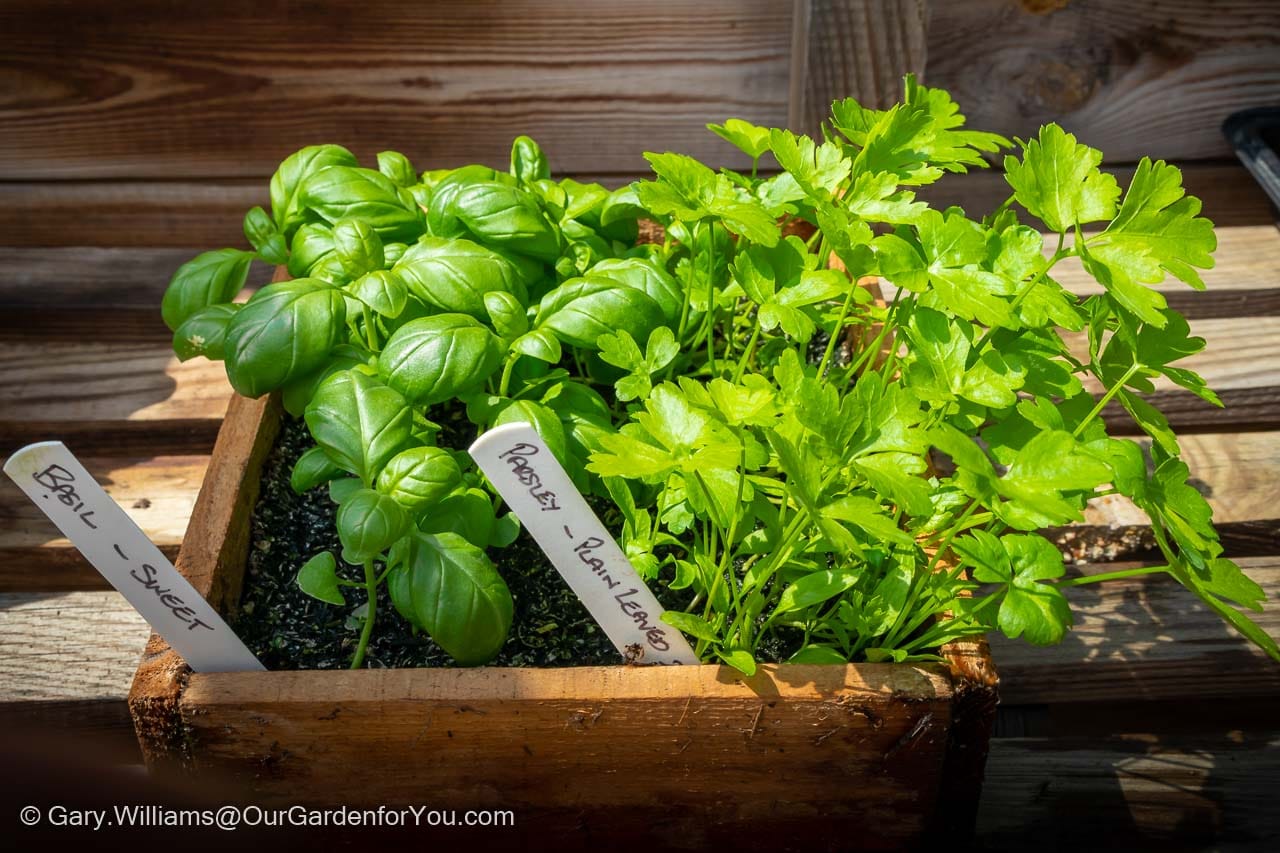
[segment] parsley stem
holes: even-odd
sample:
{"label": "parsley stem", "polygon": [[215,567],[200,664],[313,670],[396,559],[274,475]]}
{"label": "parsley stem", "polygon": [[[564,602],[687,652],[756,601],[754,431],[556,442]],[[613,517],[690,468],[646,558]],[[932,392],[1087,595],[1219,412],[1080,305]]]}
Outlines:
{"label": "parsley stem", "polygon": [[927,565],[926,572],[931,574],[937,563],[948,550],[955,537],[964,529],[965,523],[981,505],[976,499],[947,531],[944,538]]}
{"label": "parsley stem", "polygon": [[689,248],[689,260],[685,279],[684,296],[681,313],[676,336],[677,342],[683,344],[691,305],[691,297],[693,285],[694,261],[699,223],[695,223],[690,230],[691,234]]}
{"label": "parsley stem", "polygon": [[826,370],[835,349],[836,344],[844,330],[844,323],[847,317],[853,300],[855,289],[859,286],[856,279],[851,279],[848,291],[837,320],[832,328],[826,348],[817,370],[817,375],[821,377],[825,376]]}
{"label": "parsley stem", "polygon": [[365,586],[368,593],[368,598],[365,619],[358,644],[350,666],[353,671],[362,667],[371,636],[376,614],[377,592],[377,580],[372,560],[366,560],[364,564]]}
{"label": "parsley stem", "polygon": [[1110,387],[1088,414],[1073,431],[1073,436],[1078,437],[1084,430],[1102,411],[1105,407],[1134,375],[1141,369],[1139,363],[1134,363],[1116,383]]}
{"label": "parsley stem", "polygon": [[1170,566],[1143,567],[1064,579],[1057,581],[1056,586],[1060,588],[1065,587],[1071,587],[1094,583],[1152,574],[1165,573],[1170,570]]}
{"label": "parsley stem", "polygon": [[733,379],[734,383],[738,383],[741,379],[749,362],[754,354],[761,330],[760,322],[757,315],[751,335],[736,368]]}
{"label": "parsley stem", "polygon": [[713,378],[716,374],[716,361],[714,349],[714,335],[716,315],[715,294],[715,234],[714,223],[712,223],[708,235],[708,255],[706,329],[708,363]]}
{"label": "parsley stem", "polygon": [[[1063,250],[1064,235],[1060,233],[1058,237],[1058,245],[1054,254],[1047,263],[1015,296],[1009,307],[1010,312],[1014,311],[1058,262],[1071,254],[1070,250]],[[992,327],[987,330],[972,349],[972,353],[980,353],[983,348],[989,341],[997,327]]]}

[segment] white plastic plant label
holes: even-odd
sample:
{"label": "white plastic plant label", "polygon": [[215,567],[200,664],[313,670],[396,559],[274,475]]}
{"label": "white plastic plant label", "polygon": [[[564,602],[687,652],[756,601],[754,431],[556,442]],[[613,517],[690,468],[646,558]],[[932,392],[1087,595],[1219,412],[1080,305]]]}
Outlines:
{"label": "white plastic plant label", "polygon": [[664,610],[533,427],[525,422],[498,426],[479,437],[469,450],[472,457],[626,660],[640,663],[697,664],[696,654],[680,632],[659,619]]}
{"label": "white plastic plant label", "polygon": [[197,672],[263,671],[264,667],[209,604],[176,569],[129,516],[108,495],[60,441],[33,443],[12,454],[2,469],[106,579]]}

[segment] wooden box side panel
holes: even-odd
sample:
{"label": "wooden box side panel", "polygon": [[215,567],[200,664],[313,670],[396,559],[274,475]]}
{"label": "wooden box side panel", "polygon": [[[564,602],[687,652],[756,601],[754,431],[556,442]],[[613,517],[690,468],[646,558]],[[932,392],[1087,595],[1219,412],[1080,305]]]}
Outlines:
{"label": "wooden box side panel", "polygon": [[[279,429],[280,403],[274,396],[254,400],[233,396],[222,426],[176,562],[177,568],[220,613],[226,613],[238,603],[247,555],[250,515],[256,502],[262,466]],[[160,636],[152,634],[134,678],[128,701],[140,747],[149,766],[158,769],[184,763],[188,759],[184,731],[177,704],[182,685],[191,670]]]}
{"label": "wooden box side panel", "polygon": [[[193,675],[180,702],[196,769],[237,779],[258,802],[430,803],[448,808],[512,808],[522,820],[572,813],[647,833],[655,814],[673,838],[747,830],[803,832],[810,842],[839,828],[860,833],[859,846],[890,845],[920,836],[935,810],[951,732],[952,689],[946,668],[853,664],[846,667],[767,667],[748,680],[723,667],[425,670]],[[852,845],[839,833],[835,850]]]}

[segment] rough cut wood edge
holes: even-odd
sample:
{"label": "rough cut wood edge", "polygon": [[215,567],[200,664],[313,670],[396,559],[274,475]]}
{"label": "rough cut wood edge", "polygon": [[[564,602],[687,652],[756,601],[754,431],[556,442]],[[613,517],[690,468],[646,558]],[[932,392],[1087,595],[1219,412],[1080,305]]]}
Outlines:
{"label": "rough cut wood edge", "polygon": [[[279,402],[274,396],[253,400],[234,395],[216,442],[206,477],[196,501],[176,566],[221,613],[238,601],[247,553],[250,515],[257,496],[260,470],[279,429]],[[152,634],[134,679],[128,701],[141,749],[148,763],[159,769],[186,762],[186,744],[177,703],[190,668],[159,636]]]}

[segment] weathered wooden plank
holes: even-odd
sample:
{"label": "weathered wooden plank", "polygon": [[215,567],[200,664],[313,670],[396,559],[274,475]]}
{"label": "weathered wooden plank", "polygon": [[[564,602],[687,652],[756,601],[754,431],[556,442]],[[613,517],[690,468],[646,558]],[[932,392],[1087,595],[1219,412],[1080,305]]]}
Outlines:
{"label": "weathered wooden plank", "polygon": [[[1204,319],[1191,322],[1191,334],[1204,338],[1207,344],[1202,351],[1177,362],[1177,366],[1199,372],[1213,389],[1263,387],[1280,383],[1280,316],[1259,316]],[[1088,358],[1087,334],[1081,332],[1062,335],[1077,358]],[[1152,382],[1158,390],[1171,390],[1178,387],[1164,377],[1160,377]],[[1100,390],[1098,383],[1090,377],[1084,383],[1090,391]]]}
{"label": "weathered wooden plank", "polygon": [[622,171],[644,168],[639,145],[713,155],[744,165],[702,127],[733,115],[778,126],[787,122],[792,7],[772,0],[658,0],[641,6],[622,0],[595,2],[586,15],[578,4],[545,0],[404,4],[387,0],[306,6],[235,2],[184,10],[180,16],[163,0],[132,3],[126,12],[107,0],[6,3],[0,21],[7,38],[6,88],[25,93],[0,112],[6,131],[0,150],[0,179],[243,177],[270,174],[280,159],[303,144],[325,141],[344,143],[364,160],[389,147],[427,168],[480,160],[504,162],[513,137],[524,132],[545,144],[555,170]]}
{"label": "weathered wooden plank", "polygon": [[[178,551],[208,463],[208,456],[159,456],[146,458],[114,457],[81,457],[81,461],[112,498],[122,506],[157,546],[172,558]],[[106,588],[106,584],[40,511],[7,477],[0,482],[0,590],[56,590],[80,588]]]}
{"label": "weathered wooden plank", "polygon": [[[222,364],[200,359],[180,363],[165,344],[75,343],[49,342],[37,347],[0,341],[0,397],[7,402],[0,425],[0,447],[10,449],[15,437],[24,437],[19,425],[37,423],[60,434],[91,437],[104,424],[166,425],[174,421],[219,420],[231,395]],[[74,452],[87,453],[86,445],[68,442]]]}
{"label": "weathered wooden plank", "polygon": [[[1225,406],[1219,409],[1187,391],[1160,391],[1147,395],[1146,399],[1167,417],[1173,429],[1180,435],[1186,433],[1266,430],[1280,428],[1280,386],[1264,385],[1259,387],[1218,390],[1219,396]],[[1112,402],[1104,410],[1102,416],[1114,435],[1137,434],[1140,430],[1120,404]]]}
{"label": "weathered wooden plank", "polygon": [[[994,657],[1001,671],[1001,700],[1007,704],[1073,703],[1221,697],[1275,696],[1280,693],[1280,666],[1235,632],[1194,595],[1166,576],[1147,576],[1076,587],[1067,591],[1077,622],[1060,646],[1038,647],[996,636],[990,638]],[[1273,606],[1280,594],[1280,556],[1240,559],[1239,564],[1265,590],[1274,604],[1265,613],[1250,615],[1274,636],[1280,635],[1280,608]],[[1086,574],[1114,570],[1114,566],[1101,565],[1072,568]]]}
{"label": "weathered wooden plank", "polygon": [[53,594],[27,593],[0,593],[0,704],[23,702],[120,702],[126,694],[149,632],[146,621],[115,591],[85,591]]}
{"label": "weathered wooden plank", "polygon": [[925,68],[928,12],[924,0],[795,0],[792,33],[789,126],[797,131],[817,135],[833,101],[854,95],[867,106],[886,107],[901,99],[904,73],[921,74]]}
{"label": "weathered wooden plank", "polygon": [[[1243,167],[1235,160],[1227,162],[1178,162],[1187,192],[1201,199],[1204,215],[1219,226],[1274,225],[1275,212],[1267,196]],[[917,195],[939,209],[952,205],[962,206],[974,219],[993,210],[1013,194],[1000,169],[988,169],[961,175],[948,175],[935,184],[921,189]],[[1134,172],[1134,166],[1113,165],[1114,158],[1108,158],[1103,170],[1115,175],[1122,187],[1127,187]]]}
{"label": "weathered wooden plank", "polygon": [[1280,96],[1280,26],[1271,3],[1260,0],[1224,0],[1210,4],[1175,0],[1040,0],[1011,3],[1000,0],[931,4],[928,51],[927,82],[951,90],[973,126],[1014,136],[1032,136],[1040,124],[1054,119],[1087,143],[1104,151],[1111,162],[1135,161],[1144,154],[1173,160],[1231,156],[1231,150],[1220,130],[1223,119],[1234,110],[1275,102]]}
{"label": "weathered wooden plank", "polygon": [[[1047,849],[1078,850],[1274,850],[1280,842],[1280,811],[1272,807],[1272,793],[1280,782],[1280,733],[1272,729],[1173,735],[1133,734],[1104,737],[994,739],[989,757],[976,836],[978,848],[991,851],[1026,851],[1031,838]],[[1163,717],[1147,722],[1158,726]]]}
{"label": "weathered wooden plank", "polygon": [[[1201,273],[1207,290],[1199,293],[1171,276],[1155,287],[1168,297],[1176,295],[1186,303],[1207,302],[1213,296],[1226,291],[1249,291],[1248,298],[1258,291],[1273,291],[1280,286],[1280,268],[1276,265],[1280,256],[1280,231],[1272,224],[1258,225],[1220,225],[1214,229],[1218,243],[1214,256],[1216,266]],[[1104,288],[1086,271],[1077,259],[1069,258],[1054,266],[1052,277],[1074,294],[1087,295],[1103,292]],[[1051,254],[1056,244],[1056,235],[1046,235],[1046,254]]]}
{"label": "weathered wooden plank", "polygon": [[[199,254],[201,249],[108,248],[82,246],[58,248],[0,248],[0,268],[6,272],[0,283],[0,341],[92,341],[100,343],[169,341],[171,334],[161,319],[159,305],[166,286],[179,266]],[[246,285],[246,293],[269,280],[272,271],[268,264],[253,262]]]}

